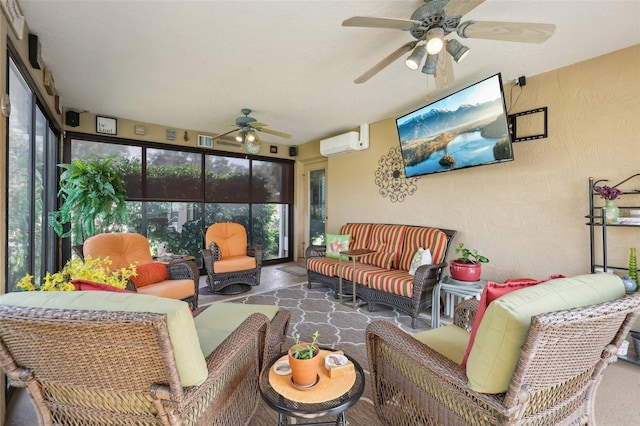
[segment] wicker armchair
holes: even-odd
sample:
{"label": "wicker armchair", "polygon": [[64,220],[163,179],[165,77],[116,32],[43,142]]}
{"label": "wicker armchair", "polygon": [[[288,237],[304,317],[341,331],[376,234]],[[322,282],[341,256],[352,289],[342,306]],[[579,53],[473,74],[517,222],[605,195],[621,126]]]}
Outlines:
{"label": "wicker armchair", "polygon": [[207,271],[207,282],[209,290],[214,293],[223,294],[236,294],[248,291],[252,287],[260,284],[262,257],[262,247],[258,245],[247,245],[246,229],[242,225],[234,223],[217,223],[208,227],[205,236],[206,248],[202,250],[204,264]]}
{"label": "wicker armchair", "polygon": [[[374,322],[367,329],[366,340],[376,411],[383,423],[390,425],[418,424],[425,425],[494,424],[498,425],[533,424],[546,425],[594,423],[594,398],[605,368],[617,359],[616,352],[640,310],[640,292],[614,301],[585,307],[542,314],[533,317],[516,369],[507,392],[499,394],[478,393],[469,388],[464,368],[387,322]],[[455,313],[455,325],[470,330],[478,300],[472,299],[460,304]]]}
{"label": "wicker armchair", "polygon": [[[39,307],[8,304],[3,300],[0,310],[0,363],[12,386],[28,388],[41,425],[111,425],[115,426],[198,425],[247,425],[259,402],[258,379],[262,365],[269,322],[265,315],[252,314],[205,358],[200,353],[203,383],[182,386],[182,372],[176,360],[180,342],[172,343],[170,313],[85,310]],[[113,293],[85,292],[85,298],[90,296],[111,299],[115,297],[148,298],[152,296]],[[191,316],[187,313],[180,311],[183,319]]]}

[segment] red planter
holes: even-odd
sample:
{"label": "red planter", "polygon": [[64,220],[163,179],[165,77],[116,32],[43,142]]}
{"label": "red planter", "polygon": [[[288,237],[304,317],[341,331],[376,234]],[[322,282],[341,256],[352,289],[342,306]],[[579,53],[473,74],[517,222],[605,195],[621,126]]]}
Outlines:
{"label": "red planter", "polygon": [[454,280],[469,282],[475,282],[480,279],[481,271],[481,263],[463,263],[456,260],[452,260],[449,267],[451,276]]}

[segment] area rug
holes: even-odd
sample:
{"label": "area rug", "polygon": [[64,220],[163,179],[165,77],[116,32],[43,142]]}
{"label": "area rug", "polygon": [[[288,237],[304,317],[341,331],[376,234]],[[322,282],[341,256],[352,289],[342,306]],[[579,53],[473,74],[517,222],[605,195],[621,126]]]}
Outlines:
{"label": "area rug", "polygon": [[[319,331],[319,342],[321,346],[342,350],[358,361],[365,373],[365,389],[360,401],[347,411],[348,425],[382,426],[376,415],[373,406],[369,369],[364,338],[366,327],[373,321],[381,320],[389,322],[410,334],[427,330],[430,323],[430,315],[424,314],[418,318],[418,329],[411,329],[411,317],[390,307],[376,306],[376,312],[368,312],[366,305],[353,309],[350,299],[342,304],[334,296],[334,292],[326,287],[316,284],[309,290],[306,282],[263,293],[238,296],[224,302],[231,303],[276,305],[290,311],[292,315],[288,333],[287,346],[293,344],[295,334],[300,333],[302,340],[310,339],[315,330]],[[262,401],[259,406],[250,424],[254,425],[277,424],[277,413]],[[335,418],[314,419],[314,421],[335,421]],[[305,422],[301,420],[291,419],[293,425]]]}
{"label": "area rug", "polygon": [[279,267],[277,269],[290,274],[300,277],[305,277],[307,276],[307,272],[306,268],[299,266],[297,266],[293,265],[295,266]]}

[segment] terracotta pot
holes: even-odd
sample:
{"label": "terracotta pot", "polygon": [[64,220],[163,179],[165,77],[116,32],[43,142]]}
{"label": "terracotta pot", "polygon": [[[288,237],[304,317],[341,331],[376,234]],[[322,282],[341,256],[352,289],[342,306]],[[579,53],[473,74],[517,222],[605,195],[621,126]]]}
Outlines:
{"label": "terracotta pot", "polygon": [[294,383],[299,386],[304,387],[311,386],[317,381],[319,365],[320,361],[319,350],[316,351],[316,355],[312,358],[308,359],[297,359],[292,356],[293,348],[289,348],[288,356]]}
{"label": "terracotta pot", "polygon": [[457,260],[452,260],[449,268],[450,270],[451,278],[460,281],[471,282],[475,282],[480,279],[481,271],[481,263],[476,262],[474,263],[463,263]]}

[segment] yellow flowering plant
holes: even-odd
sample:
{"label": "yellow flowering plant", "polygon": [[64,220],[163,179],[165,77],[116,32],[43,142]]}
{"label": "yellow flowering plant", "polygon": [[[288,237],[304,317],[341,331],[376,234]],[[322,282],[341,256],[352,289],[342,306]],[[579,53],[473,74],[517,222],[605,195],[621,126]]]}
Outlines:
{"label": "yellow flowering plant", "polygon": [[35,286],[32,275],[28,274],[23,277],[17,284],[18,288],[24,291],[74,291],[75,287],[70,281],[76,279],[81,279],[109,285],[122,289],[126,289],[129,278],[137,275],[136,269],[136,265],[132,264],[127,268],[123,268],[116,270],[112,270],[109,266],[113,263],[108,257],[100,258],[92,258],[89,256],[83,261],[77,258],[70,259],[65,265],[61,271],[52,274],[47,272],[42,282],[39,287]]}

